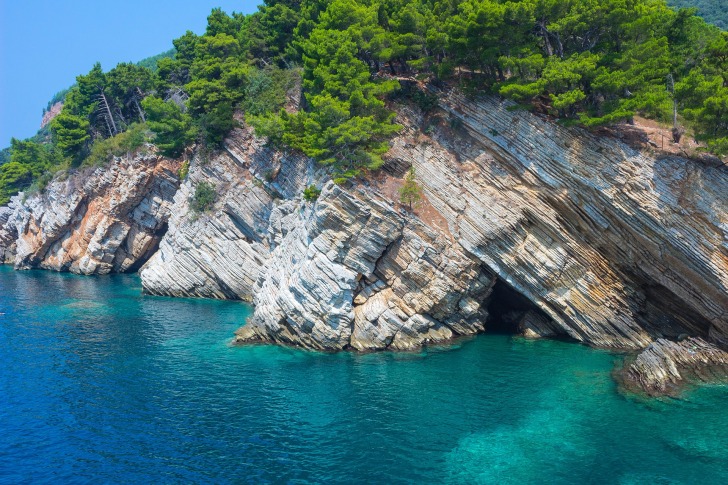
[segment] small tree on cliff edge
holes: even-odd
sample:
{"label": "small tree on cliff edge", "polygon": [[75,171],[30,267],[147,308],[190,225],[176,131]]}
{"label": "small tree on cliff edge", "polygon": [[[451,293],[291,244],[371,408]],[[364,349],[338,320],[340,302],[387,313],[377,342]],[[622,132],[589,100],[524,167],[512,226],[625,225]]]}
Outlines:
{"label": "small tree on cliff edge", "polygon": [[410,212],[413,206],[419,204],[422,198],[421,190],[415,179],[415,170],[412,166],[406,175],[404,185],[399,189],[400,201],[402,203],[408,205]]}

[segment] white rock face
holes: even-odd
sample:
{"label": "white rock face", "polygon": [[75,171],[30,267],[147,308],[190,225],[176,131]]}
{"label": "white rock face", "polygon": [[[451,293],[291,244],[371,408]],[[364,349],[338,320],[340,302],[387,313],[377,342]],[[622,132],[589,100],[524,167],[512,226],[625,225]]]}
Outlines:
{"label": "white rock face", "polygon": [[[568,336],[591,345],[624,349],[641,349],[659,337],[674,338],[683,333],[709,337],[725,345],[728,337],[728,171],[681,158],[657,157],[636,151],[611,138],[593,136],[582,130],[564,128],[526,112],[507,110],[508,105],[490,97],[475,102],[453,93],[442,98],[439,121],[425,121],[413,110],[401,109],[399,122],[408,128],[396,139],[389,156],[400,165],[414,165],[429,202],[446,219],[449,230],[461,246],[546,313]],[[421,127],[434,122],[433,136],[424,136]]]}
{"label": "white rock face", "polygon": [[[261,140],[253,137],[247,130],[236,129],[226,143],[226,150],[216,154],[206,161],[198,156],[194,161],[188,177],[175,196],[167,235],[163,240],[157,253],[145,264],[140,273],[145,291],[151,294],[173,296],[189,296],[252,301],[254,287],[270,255],[271,247],[268,230],[276,200],[301,192],[307,179],[307,171],[311,163],[303,157],[291,155],[286,156],[265,147]],[[214,186],[217,194],[214,206],[210,211],[200,214],[194,212],[189,206],[196,187],[203,182]]]}
{"label": "white rock face", "polygon": [[408,350],[483,330],[487,312],[481,307],[496,280],[477,263],[421,223],[396,210],[377,193],[363,188],[346,190],[329,182],[314,205],[291,201],[278,208],[281,233],[272,236],[279,242],[272,253],[264,275],[255,291],[255,312],[249,323],[237,332],[237,342],[269,341],[323,350],[353,348],[364,351],[386,349]]}
{"label": "white rock face", "polygon": [[25,198],[22,194],[13,198],[9,207],[0,211],[0,248],[5,260],[13,263],[18,269],[39,268],[83,274],[100,274],[130,271],[150,257],[160,240],[170,213],[171,201],[178,187],[177,172],[180,163],[152,154],[129,159],[116,159],[104,167],[84,169],[53,180],[42,194]]}
{"label": "white rock face", "polygon": [[15,246],[17,238],[17,233],[14,225],[8,224],[8,223],[14,212],[13,205],[0,207],[0,264],[12,264],[15,258]]}

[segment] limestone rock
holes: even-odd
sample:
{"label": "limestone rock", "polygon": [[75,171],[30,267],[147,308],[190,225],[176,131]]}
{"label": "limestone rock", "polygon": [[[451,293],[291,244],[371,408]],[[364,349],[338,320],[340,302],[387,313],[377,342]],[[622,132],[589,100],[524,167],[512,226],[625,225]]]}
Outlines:
{"label": "limestone rock", "polygon": [[[246,129],[236,129],[226,141],[225,149],[209,157],[198,154],[191,165],[189,176],[175,196],[167,235],[160,244],[159,250],[141,269],[140,274],[145,292],[156,295],[205,297],[210,298],[253,300],[253,287],[261,276],[273,244],[269,237],[268,228],[275,213],[276,199],[299,196],[308,180],[310,161],[300,156],[284,154],[271,149]],[[195,213],[189,205],[199,183],[209,183],[215,187],[216,199],[213,209],[201,214]]]}
{"label": "limestone rock", "polygon": [[364,296],[361,304],[355,307],[355,320],[351,344],[356,350],[376,350],[389,347],[400,350],[410,350],[430,343],[441,342],[456,336],[476,334],[483,331],[488,315],[486,304],[496,280],[494,275],[481,266],[479,262],[466,254],[459,245],[453,245],[447,236],[437,233],[416,219],[408,218],[399,239],[388,248],[377,263],[375,274],[378,279],[373,285],[365,286],[358,296]]}
{"label": "limestone rock", "polygon": [[[0,246],[4,247],[5,259],[11,257],[17,269],[39,268],[83,274],[98,274],[133,271],[152,255],[165,229],[172,200],[178,186],[177,173],[179,162],[154,155],[141,155],[134,158],[117,158],[104,167],[82,169],[54,179],[42,194],[14,197],[9,207],[11,214],[4,209],[0,218]],[[9,241],[15,237],[14,249]]]}
{"label": "limestone rock", "polygon": [[0,207],[0,264],[12,264],[15,258],[15,246],[17,238],[17,232],[15,226],[8,223],[14,212],[13,208],[10,206]]}
{"label": "limestone rock", "polygon": [[640,353],[636,357],[632,362],[627,364],[621,372],[625,387],[631,391],[644,392],[653,396],[677,394],[684,385],[690,380],[714,381],[719,380],[725,380],[728,375],[728,352],[722,350],[700,338],[690,337],[678,342],[660,339],[651,344]]}
{"label": "limestone rock", "polygon": [[517,327],[519,333],[526,338],[532,339],[551,338],[559,336],[559,328],[553,321],[544,315],[534,311],[530,310],[523,313],[518,322]]}
{"label": "limestone rock", "polygon": [[[440,94],[442,110],[427,122],[414,108],[401,107],[398,122],[407,127],[394,141],[388,157],[398,165],[413,165],[429,203],[446,221],[450,233],[462,248],[536,305],[556,323],[562,333],[589,345],[623,349],[641,349],[660,337],[686,333],[728,343],[728,189],[728,171],[676,157],[658,157],[636,151],[615,139],[595,136],[581,129],[566,128],[527,112],[509,110],[510,104],[491,97],[470,100],[455,92]],[[429,137],[423,134],[420,127],[430,124]]]}
{"label": "limestone rock", "polygon": [[436,233],[417,220],[402,215],[375,193],[362,188],[347,190],[330,183],[324,189],[315,205],[291,205],[287,217],[273,218],[273,231],[279,230],[285,234],[274,234],[272,239],[280,241],[269,259],[270,264],[255,296],[255,312],[249,323],[237,332],[237,342],[269,341],[324,350],[336,350],[351,347],[362,351],[383,349],[412,350],[428,344],[482,331],[488,313],[482,303],[486,300],[495,281],[492,275],[443,236]]}
{"label": "limestone rock", "polygon": [[263,340],[324,350],[339,350],[348,346],[352,328],[354,294],[362,278],[372,277],[377,261],[388,245],[400,236],[403,220],[397,213],[374,194],[365,194],[360,191],[347,191],[329,182],[314,205],[301,202],[290,202],[281,233],[272,235],[272,239],[280,242],[272,252],[269,265],[257,288],[254,301],[255,311],[249,323],[238,332],[237,342]]}

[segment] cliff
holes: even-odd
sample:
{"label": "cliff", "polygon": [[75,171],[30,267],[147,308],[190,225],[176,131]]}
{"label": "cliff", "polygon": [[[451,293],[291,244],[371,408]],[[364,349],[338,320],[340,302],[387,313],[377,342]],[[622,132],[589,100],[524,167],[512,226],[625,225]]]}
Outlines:
{"label": "cliff", "polygon": [[[502,325],[529,337],[562,337],[593,346],[643,353],[625,365],[625,381],[653,393],[665,392],[703,367],[722,368],[728,336],[728,170],[670,155],[635,150],[615,139],[564,127],[493,98],[470,100],[453,91],[439,94],[440,106],[427,116],[409,104],[396,107],[404,129],[393,141],[383,173],[349,187],[336,186],[306,158],[272,149],[245,129],[236,129],[226,141],[226,148],[208,159],[197,154],[187,179],[177,189],[174,162],[152,157],[84,175],[83,190],[76,190],[80,177],[54,181],[44,195],[14,200],[9,209],[0,209],[0,250],[19,267],[40,267],[86,273],[133,270],[146,261],[140,272],[145,291],[151,294],[243,299],[255,303],[254,315],[237,333],[236,342],[271,342],[323,350],[409,350]],[[426,200],[412,214],[398,203],[397,190],[408,167],[414,166]],[[213,183],[218,194],[212,209],[199,215],[190,208],[190,199],[199,183]],[[312,183],[324,188],[317,201],[303,201],[301,191]],[[694,348],[681,342],[694,337],[705,358],[689,358]],[[144,182],[125,181],[135,173]]]}
{"label": "cliff", "polygon": [[177,190],[179,163],[154,155],[141,155],[134,158],[118,158],[105,167],[88,168],[57,176],[41,194],[21,194],[13,198],[9,206],[0,210],[0,253],[5,261],[14,264],[17,269],[39,268],[90,275],[134,271],[153,254],[166,230],[172,199]]}
{"label": "cliff", "polygon": [[59,115],[62,110],[63,106],[63,102],[56,102],[46,111],[44,111],[40,127],[42,129],[49,125],[54,118]]}
{"label": "cliff", "polygon": [[[319,349],[408,349],[484,330],[495,281],[530,300],[534,308],[522,308],[511,318],[513,330],[532,337],[561,335],[592,346],[638,351],[657,341],[675,341],[684,334],[701,337],[712,350],[727,344],[728,266],[726,219],[727,170],[672,156],[640,152],[612,138],[597,137],[579,129],[568,129],[528,113],[509,110],[508,104],[489,97],[475,102],[453,93],[441,97],[440,110],[426,117],[413,107],[399,106],[399,120],[406,128],[392,143],[385,175],[349,190],[327,184],[315,205],[288,193],[258,213],[269,220],[255,257],[239,260],[243,267],[256,268],[257,281],[237,294],[256,303],[255,315],[238,333],[237,342],[268,341]],[[265,157],[250,153],[238,157],[245,177],[276,193],[276,173],[301,178],[303,166],[268,166]],[[413,165],[427,199],[414,217],[396,203],[396,189],[406,168]],[[169,271],[156,256],[141,273],[144,284],[149,292],[159,291],[149,273],[164,274]],[[221,224],[228,212],[219,204],[216,213],[206,216],[206,225]],[[201,263],[204,272],[218,273],[209,263]],[[174,295],[197,294],[180,288]],[[661,353],[666,348],[658,345],[650,351]],[[652,358],[653,371],[662,364]]]}

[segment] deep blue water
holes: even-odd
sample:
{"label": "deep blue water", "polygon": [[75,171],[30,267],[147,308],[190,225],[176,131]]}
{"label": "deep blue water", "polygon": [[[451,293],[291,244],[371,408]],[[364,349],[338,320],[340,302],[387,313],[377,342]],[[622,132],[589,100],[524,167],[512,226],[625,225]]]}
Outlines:
{"label": "deep blue water", "polygon": [[448,349],[434,349],[418,354],[319,354],[269,346],[230,347],[229,339],[251,310],[242,303],[144,297],[136,276],[81,277],[42,272],[14,272],[2,266],[0,280],[0,482],[107,483],[306,483],[310,482],[465,483],[728,483],[728,387],[712,386],[691,391],[681,400],[645,401],[621,396],[610,376],[617,356],[562,342],[532,342],[501,335],[484,335]]}

